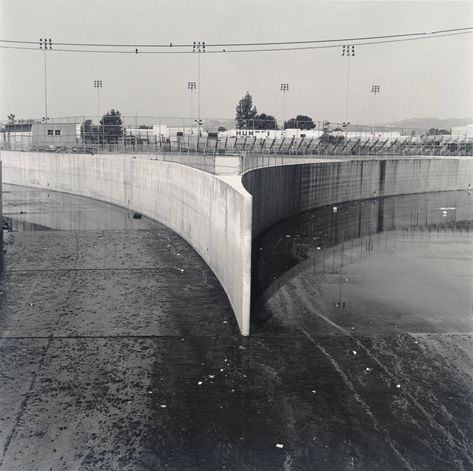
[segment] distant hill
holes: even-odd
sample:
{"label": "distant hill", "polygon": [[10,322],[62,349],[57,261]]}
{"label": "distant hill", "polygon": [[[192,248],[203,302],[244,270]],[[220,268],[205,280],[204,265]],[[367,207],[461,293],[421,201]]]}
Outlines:
{"label": "distant hill", "polygon": [[473,124],[473,118],[453,118],[441,119],[433,117],[429,118],[411,118],[399,121],[384,124],[390,126],[403,128],[424,129],[436,128],[439,129],[449,129],[453,127],[460,126],[465,126],[469,124]]}

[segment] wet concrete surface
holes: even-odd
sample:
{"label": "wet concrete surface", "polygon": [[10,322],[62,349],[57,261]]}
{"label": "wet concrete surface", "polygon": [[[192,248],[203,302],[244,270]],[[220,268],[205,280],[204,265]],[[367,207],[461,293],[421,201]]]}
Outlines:
{"label": "wet concrete surface", "polygon": [[[256,246],[261,300],[256,307],[253,336],[242,339],[225,295],[214,275],[189,245],[166,227],[145,218],[135,220],[129,211],[95,201],[51,192],[4,185],[4,214],[14,230],[4,233],[0,282],[0,449],[2,470],[156,470],[473,470],[473,358],[471,295],[471,205],[431,221],[429,250],[416,221],[412,222],[412,210],[386,211],[391,217],[381,225],[378,210],[339,209],[351,230],[341,231],[329,208],[307,216],[312,223],[306,237],[295,219],[265,234]],[[434,317],[442,322],[431,322],[420,306],[411,309],[407,300],[400,313],[396,309],[398,296],[384,294],[371,303],[369,284],[387,275],[385,254],[399,260],[388,284],[400,278],[418,279],[416,260],[427,260],[422,276],[429,274],[428,285],[456,277],[462,287],[456,297],[468,297],[443,314],[441,306]],[[403,254],[375,251],[386,240],[376,234],[405,234]],[[358,250],[363,254],[350,260],[350,236],[356,249],[357,234],[361,235]],[[403,202],[419,216],[427,203]],[[447,272],[435,276],[436,258]],[[344,281],[339,307],[340,264]],[[461,207],[451,193],[448,206]],[[385,200],[384,207],[400,207]],[[284,232],[284,243],[274,244]],[[409,275],[402,269],[407,260]],[[396,233],[389,224],[398,225]]]}

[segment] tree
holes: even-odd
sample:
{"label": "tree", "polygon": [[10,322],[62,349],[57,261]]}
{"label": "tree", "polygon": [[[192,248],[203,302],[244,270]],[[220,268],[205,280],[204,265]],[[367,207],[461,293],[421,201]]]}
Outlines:
{"label": "tree", "polygon": [[81,136],[83,140],[84,143],[97,143],[98,141],[99,130],[99,126],[95,125],[92,124],[92,120],[88,119],[83,122],[81,126]]}
{"label": "tree", "polygon": [[254,129],[263,130],[277,130],[278,128],[276,120],[274,116],[265,114],[266,113],[263,113],[255,115],[254,120]]}
{"label": "tree", "polygon": [[303,115],[297,115],[296,118],[290,119],[284,123],[284,129],[296,129],[307,130],[314,129],[316,126],[313,121],[309,116]]}
{"label": "tree", "polygon": [[123,137],[123,128],[122,124],[121,113],[117,110],[112,109],[103,116],[100,122],[99,135],[102,142],[105,142],[110,144],[117,143],[119,138]]}
{"label": "tree", "polygon": [[430,135],[450,135],[451,133],[451,132],[445,129],[431,128],[430,127],[427,134]]}
{"label": "tree", "polygon": [[252,96],[246,91],[246,95],[240,100],[238,105],[236,108],[236,121],[237,129],[249,129],[253,128],[253,121],[257,113],[256,107],[253,105]]}

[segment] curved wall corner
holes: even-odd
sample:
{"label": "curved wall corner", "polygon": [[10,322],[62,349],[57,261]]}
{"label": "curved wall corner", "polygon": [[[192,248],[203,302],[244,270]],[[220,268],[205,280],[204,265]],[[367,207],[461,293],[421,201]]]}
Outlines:
{"label": "curved wall corner", "polygon": [[392,196],[404,194],[467,189],[468,185],[473,183],[473,157],[434,157],[430,158],[407,159],[339,161],[276,166],[251,170],[243,175],[242,181],[244,186],[253,197],[252,236],[256,237],[265,230],[282,220],[304,211],[332,204],[384,196]]}
{"label": "curved wall corner", "polygon": [[252,197],[244,188],[239,177],[219,177],[179,164],[154,160],[136,159],[129,155],[95,155],[39,153],[2,151],[4,182],[9,183],[44,188],[88,197],[104,201],[137,211],[164,224],[188,241],[210,267],[220,282],[228,297],[242,334],[249,335],[250,325],[250,314]]}

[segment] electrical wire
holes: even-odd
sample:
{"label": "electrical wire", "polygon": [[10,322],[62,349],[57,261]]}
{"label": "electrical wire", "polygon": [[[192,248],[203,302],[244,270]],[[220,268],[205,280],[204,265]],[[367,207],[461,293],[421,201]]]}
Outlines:
{"label": "electrical wire", "polygon": [[[448,32],[444,33],[438,32],[434,35],[430,35],[426,33],[422,36],[415,37],[403,35],[397,37],[390,35],[391,39],[367,41],[365,40],[353,41],[349,44],[357,47],[370,45],[385,44],[432,39],[436,39],[473,33],[473,28],[460,28],[453,32]],[[334,44],[322,44],[309,46],[280,47],[241,49],[230,49],[206,50],[203,54],[221,54],[244,53],[276,52],[299,51],[321,49],[338,48],[346,45],[341,42]],[[99,54],[125,54],[129,55],[148,54],[196,54],[191,50],[150,51],[148,50],[140,51],[136,46],[134,50],[108,50],[86,49],[73,49],[59,48],[47,49],[48,53],[53,52],[86,53]],[[44,49],[35,48],[23,46],[0,45],[0,49],[13,49],[39,51],[44,51]],[[296,43],[301,45],[301,42]]]}
{"label": "electrical wire", "polygon": [[[234,47],[246,47],[289,46],[308,44],[333,43],[360,41],[367,41],[406,38],[419,36],[434,35],[448,33],[453,33],[463,31],[473,31],[473,26],[467,27],[441,30],[430,32],[422,32],[395,34],[375,36],[338,38],[313,40],[291,41],[255,42],[241,43],[206,43],[205,48]],[[121,47],[144,48],[190,48],[197,45],[195,43],[181,44],[175,44],[171,42],[164,44],[129,44],[107,43],[83,43],[61,42],[54,42],[54,46],[92,47],[99,47],[106,48]],[[37,45],[39,41],[8,40],[0,39],[0,43],[17,44],[33,44]]]}

